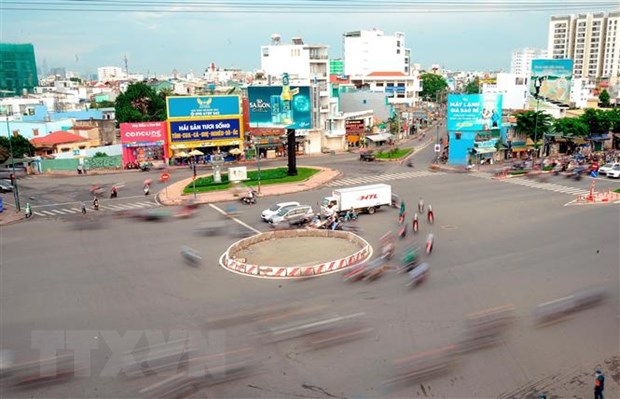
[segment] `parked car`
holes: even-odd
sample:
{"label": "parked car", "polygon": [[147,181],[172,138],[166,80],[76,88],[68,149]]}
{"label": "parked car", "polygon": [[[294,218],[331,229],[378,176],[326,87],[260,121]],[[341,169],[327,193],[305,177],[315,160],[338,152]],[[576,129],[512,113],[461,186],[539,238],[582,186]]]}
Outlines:
{"label": "parked car", "polygon": [[620,163],[606,163],[606,164],[599,168],[599,174],[607,174],[608,171],[613,169],[616,166],[620,165]]}
{"label": "parked car", "polygon": [[5,180],[0,180],[0,193],[12,192],[13,190],[13,186],[9,181]]}
{"label": "parked car", "polygon": [[606,174],[608,178],[620,178],[620,163],[616,163],[613,168],[609,170],[607,170]]}
{"label": "parked car", "polygon": [[284,223],[288,223],[289,225],[302,224],[306,219],[311,220],[314,215],[314,213],[311,206],[307,205],[298,206],[289,208],[284,208],[280,209],[276,215],[272,217],[270,223],[274,225],[278,225]]}
{"label": "parked car", "polygon": [[270,221],[272,217],[276,215],[281,209],[285,208],[289,208],[293,207],[300,206],[300,202],[290,201],[292,202],[287,202],[277,203],[265,210],[261,213],[261,217],[263,221],[268,222]]}
{"label": "parked car", "polygon": [[373,151],[371,150],[368,151],[360,153],[360,160],[368,162],[373,161],[377,158],[376,157]]}

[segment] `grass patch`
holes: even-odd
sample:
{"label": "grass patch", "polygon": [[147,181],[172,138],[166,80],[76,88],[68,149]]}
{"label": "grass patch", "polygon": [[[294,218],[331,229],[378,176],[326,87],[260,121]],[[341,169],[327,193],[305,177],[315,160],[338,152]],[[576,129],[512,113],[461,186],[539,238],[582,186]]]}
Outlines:
{"label": "grass patch", "polygon": [[620,193],[620,189],[615,189],[617,190],[613,190],[615,191],[613,192]]}
{"label": "grass patch", "polygon": [[397,147],[397,148],[390,149],[389,151],[385,152],[381,151],[377,153],[376,154],[376,158],[381,159],[395,159],[402,158],[406,156],[412,152],[412,149],[401,149]]}
{"label": "grass patch", "polygon": [[523,175],[527,173],[527,171],[525,170],[520,170],[516,171],[512,171],[511,170],[510,175],[516,176],[519,175]]}
{"label": "grass patch", "polygon": [[[260,184],[264,185],[297,182],[305,180],[320,171],[318,169],[308,168],[297,168],[298,176],[287,176],[288,168],[280,168],[261,170],[260,175]],[[215,191],[226,190],[231,187],[231,183],[229,182],[227,173],[222,173],[222,182],[216,184],[213,180],[213,175],[199,178],[195,181],[196,193]],[[247,186],[258,186],[258,170],[247,171],[248,180],[242,183]],[[183,194],[194,194],[193,183],[189,183],[183,190]]]}
{"label": "grass patch", "polygon": [[549,171],[553,169],[553,166],[550,165],[548,166],[543,167],[544,172],[545,171]]}

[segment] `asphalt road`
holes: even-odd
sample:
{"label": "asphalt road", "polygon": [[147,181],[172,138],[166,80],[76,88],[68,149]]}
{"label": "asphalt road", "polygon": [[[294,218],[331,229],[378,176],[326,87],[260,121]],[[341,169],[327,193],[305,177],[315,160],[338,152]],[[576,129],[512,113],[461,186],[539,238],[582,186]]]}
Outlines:
{"label": "asphalt road", "polygon": [[[389,181],[395,192],[405,199],[410,213],[421,195],[434,208],[437,222],[432,227],[422,220],[420,237],[409,236],[398,244],[397,255],[408,244],[432,231],[435,236],[435,250],[428,259],[431,269],[430,280],[412,291],[405,287],[406,277],[392,272],[372,283],[345,284],[339,274],[303,281],[272,281],[239,276],[220,268],[216,259],[233,241],[237,226],[232,224],[223,236],[205,237],[194,234],[195,225],[222,218],[213,207],[203,207],[197,218],[150,224],[99,217],[106,224],[99,229],[75,229],[79,217],[39,218],[0,229],[2,271],[0,298],[2,303],[1,348],[14,350],[22,360],[37,357],[34,341],[42,335],[47,339],[60,331],[66,343],[70,334],[91,337],[91,377],[78,377],[66,383],[9,394],[19,397],[139,397],[139,390],[158,378],[101,377],[101,373],[112,352],[110,333],[157,331],[167,336],[175,330],[198,331],[213,340],[215,348],[229,350],[254,343],[245,329],[210,327],[208,320],[220,315],[277,304],[301,303],[305,307],[325,304],[331,312],[341,315],[363,312],[365,325],[375,329],[368,338],[313,352],[297,340],[256,347],[264,357],[262,374],[205,389],[193,397],[253,398],[466,397],[533,397],[545,388],[552,397],[590,397],[593,366],[603,364],[608,376],[606,396],[618,394],[617,370],[603,362],[619,353],[619,206],[563,206],[573,198],[570,194],[458,174],[432,174]],[[387,391],[381,383],[391,377],[391,360],[454,342],[467,313],[511,303],[516,309],[516,322],[498,345],[462,357],[454,369],[424,383]],[[531,313],[535,306],[590,286],[604,286],[611,295],[607,302],[543,329],[534,327]],[[343,179],[362,176],[411,172],[410,168],[398,164],[360,163],[353,154],[305,159],[301,163],[331,165],[344,171]],[[376,247],[381,234],[397,228],[397,210],[382,209],[375,215],[362,215],[357,222],[363,236]],[[219,208],[236,205],[242,213],[238,218],[257,230],[268,230],[258,214],[276,199],[260,198],[258,205],[218,204]],[[325,188],[281,197],[277,200],[295,200],[314,205],[331,189]],[[199,250],[204,259],[199,268],[191,268],[181,262],[180,251],[183,244]],[[89,178],[57,179],[58,196],[89,186]],[[416,167],[433,157],[432,145],[415,157]],[[42,193],[47,191],[39,178],[25,184]],[[558,184],[587,189],[589,183],[559,180]],[[138,184],[145,174],[134,173],[123,177]],[[99,176],[97,180],[115,182],[118,176]]]}

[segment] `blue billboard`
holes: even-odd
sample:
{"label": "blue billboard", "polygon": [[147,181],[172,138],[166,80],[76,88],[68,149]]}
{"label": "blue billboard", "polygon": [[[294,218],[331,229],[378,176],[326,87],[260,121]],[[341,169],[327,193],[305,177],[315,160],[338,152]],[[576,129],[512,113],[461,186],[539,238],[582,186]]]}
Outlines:
{"label": "blue billboard", "polygon": [[531,65],[531,77],[529,86],[530,92],[533,96],[537,96],[547,99],[568,104],[570,101],[570,94],[573,66],[573,61],[570,59],[534,59]]}
{"label": "blue billboard", "polygon": [[293,129],[312,129],[310,87],[291,87],[284,85],[282,86],[248,86],[249,113],[249,121],[250,127],[286,128]]}
{"label": "blue billboard", "polygon": [[171,144],[189,142],[195,142],[226,139],[241,139],[240,118],[231,118],[233,119],[211,120],[197,120],[175,121],[170,121],[170,140]]}
{"label": "blue billboard", "polygon": [[502,118],[502,94],[473,94],[469,95],[453,94],[448,95],[447,114],[447,126],[449,131],[477,131],[495,129],[501,128]]}
{"label": "blue billboard", "polygon": [[239,96],[203,96],[201,97],[191,96],[185,97],[167,97],[167,109],[168,119],[180,118],[205,117],[238,116],[242,114]]}

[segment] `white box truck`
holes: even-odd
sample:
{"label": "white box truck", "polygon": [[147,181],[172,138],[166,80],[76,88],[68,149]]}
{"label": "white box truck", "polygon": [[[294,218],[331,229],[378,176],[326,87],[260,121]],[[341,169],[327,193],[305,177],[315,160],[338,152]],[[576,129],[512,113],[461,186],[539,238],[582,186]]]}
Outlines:
{"label": "white box truck", "polygon": [[386,184],[375,184],[371,185],[345,188],[333,190],[331,196],[325,197],[321,204],[321,215],[326,216],[331,213],[329,209],[330,208],[342,215],[352,208],[357,212],[367,212],[370,214],[374,214],[376,210],[382,206],[390,206],[392,198],[391,186]]}

